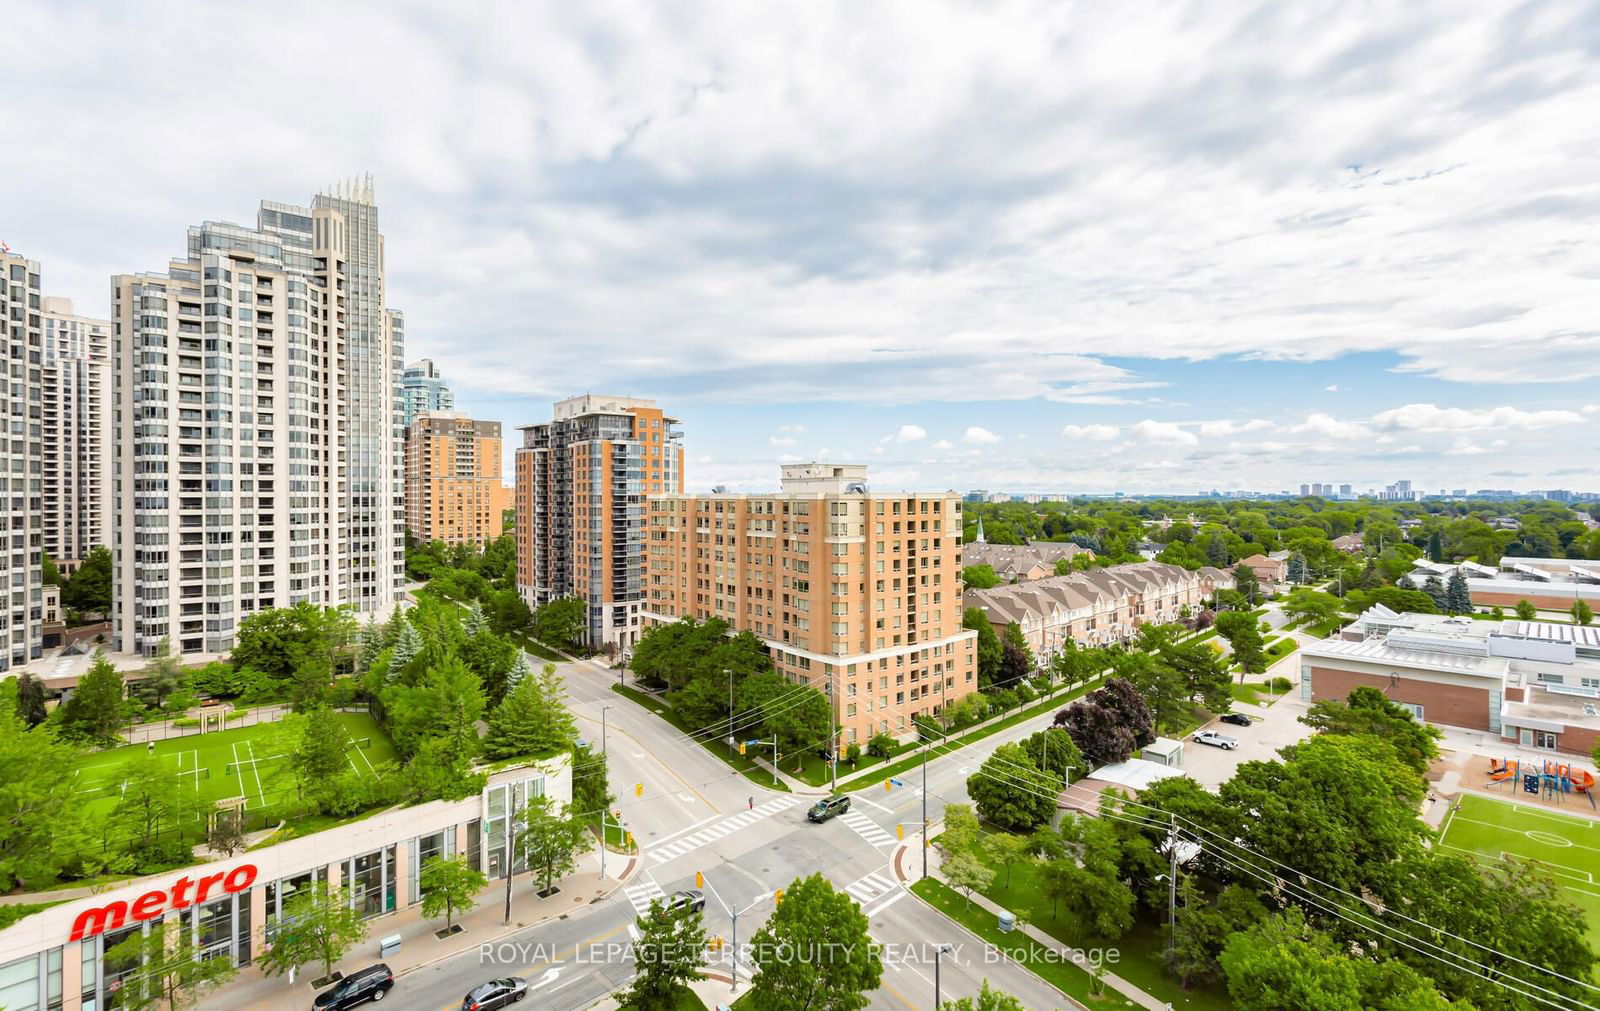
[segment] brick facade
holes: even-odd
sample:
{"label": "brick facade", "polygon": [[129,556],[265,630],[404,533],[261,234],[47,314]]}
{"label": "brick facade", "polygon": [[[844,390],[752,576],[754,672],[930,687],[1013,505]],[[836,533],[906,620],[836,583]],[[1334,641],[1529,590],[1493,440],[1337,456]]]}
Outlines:
{"label": "brick facade", "polygon": [[1425,722],[1486,731],[1490,730],[1490,690],[1402,677],[1395,679],[1383,675],[1313,666],[1311,670],[1312,700],[1317,701],[1327,699],[1344,700],[1354,688],[1365,685],[1377,688],[1393,701],[1422,707]]}

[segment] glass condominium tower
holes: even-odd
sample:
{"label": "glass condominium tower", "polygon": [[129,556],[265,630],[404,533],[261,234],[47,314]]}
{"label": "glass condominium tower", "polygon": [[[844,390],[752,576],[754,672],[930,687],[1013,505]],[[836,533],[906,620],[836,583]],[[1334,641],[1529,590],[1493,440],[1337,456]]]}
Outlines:
{"label": "glass condominium tower", "polygon": [[391,607],[404,568],[399,390],[403,354],[399,314],[385,308],[383,243],[369,179],[315,197],[309,207],[262,201],[255,228],[210,221],[189,229],[187,257],[172,260],[164,273],[118,275],[112,279],[115,409],[114,640],[117,650],[152,654],[163,638],[182,653],[222,653],[233,648],[239,622],[261,610],[307,602],[371,612]]}

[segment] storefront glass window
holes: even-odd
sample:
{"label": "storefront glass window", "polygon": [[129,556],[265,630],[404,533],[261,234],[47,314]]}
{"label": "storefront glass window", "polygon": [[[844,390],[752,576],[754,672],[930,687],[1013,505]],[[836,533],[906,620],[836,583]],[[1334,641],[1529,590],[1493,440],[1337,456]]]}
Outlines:
{"label": "storefront glass window", "polygon": [[232,914],[233,896],[207,903],[201,909],[197,942],[203,958],[225,957],[231,954],[231,943],[233,932]]}
{"label": "storefront glass window", "polygon": [[92,939],[80,944],[81,958],[81,979],[80,998],[83,1011],[96,1011],[97,1007],[99,961],[96,952],[96,945]]}
{"label": "storefront glass window", "polygon": [[35,1011],[38,1007],[40,961],[38,955],[32,955],[0,967],[0,1006],[12,1011]]}
{"label": "storefront glass window", "polygon": [[383,851],[375,851],[354,858],[348,865],[350,902],[364,917],[375,916],[383,912]]}

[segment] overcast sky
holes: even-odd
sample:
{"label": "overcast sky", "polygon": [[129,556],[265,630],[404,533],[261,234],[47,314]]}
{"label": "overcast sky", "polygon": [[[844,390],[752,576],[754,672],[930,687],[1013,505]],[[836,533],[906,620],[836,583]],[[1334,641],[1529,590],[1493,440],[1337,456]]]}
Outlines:
{"label": "overcast sky", "polygon": [[870,463],[880,485],[1047,491],[1178,491],[1352,481],[1360,490],[1407,477],[1423,487],[1600,488],[1600,14],[1588,3],[1223,4],[664,3],[372,4],[23,3],[7,4],[0,53],[10,84],[0,115],[0,239],[44,265],[44,289],[104,315],[113,271],[161,269],[201,219],[252,222],[259,198],[302,202],[337,179],[373,173],[387,245],[390,302],[408,316],[408,358],[434,357],[469,413],[513,425],[548,419],[551,400],[588,390],[654,397],[685,423],[689,485],[773,486],[778,462],[819,457]]}

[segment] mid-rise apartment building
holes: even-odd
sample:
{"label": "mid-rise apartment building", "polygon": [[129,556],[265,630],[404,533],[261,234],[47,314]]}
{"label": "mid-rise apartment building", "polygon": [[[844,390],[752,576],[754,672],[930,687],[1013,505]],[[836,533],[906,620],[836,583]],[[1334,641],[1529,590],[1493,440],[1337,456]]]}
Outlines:
{"label": "mid-rise apartment building", "polygon": [[112,279],[114,389],[114,642],[120,651],[150,653],[167,637],[177,651],[214,653],[232,649],[238,623],[255,611],[306,602],[367,612],[388,609],[403,573],[399,316],[385,307],[382,242],[369,182],[334,195],[318,194],[309,208],[263,201],[254,228],[211,221],[189,229],[186,256],[172,260],[164,272],[118,275]]}
{"label": "mid-rise apartment building", "polygon": [[647,620],[656,623],[717,617],[764,640],[777,670],[794,682],[808,684],[831,696],[844,735],[841,744],[864,743],[876,733],[909,734],[918,716],[931,716],[976,690],[976,632],[962,628],[961,559],[961,496],[957,493],[871,493],[864,466],[811,463],[782,466],[780,491],[770,494],[661,495],[650,498]]}
{"label": "mid-rise apartment building", "polygon": [[0,248],[0,365],[6,377],[0,388],[0,508],[0,673],[42,655],[43,432],[42,427],[43,320],[40,264]]}
{"label": "mid-rise apartment building", "polygon": [[682,494],[684,475],[682,435],[677,422],[648,399],[588,394],[556,402],[551,422],[521,427],[524,444],[515,452],[517,587],[531,608],[561,597],[578,596],[588,603],[587,637],[591,645],[629,649],[639,636],[644,587],[646,495]]}
{"label": "mid-rise apartment building", "polygon": [[455,407],[454,395],[431,359],[424,358],[405,367],[402,385],[403,407],[403,424],[409,428],[418,415],[424,412],[451,411]]}
{"label": "mid-rise apartment building", "polygon": [[501,482],[501,423],[474,420],[456,412],[421,412],[405,430],[405,499],[408,530],[417,541],[479,545],[501,536],[503,510],[510,507],[511,493]]}
{"label": "mid-rise apartment building", "polygon": [[111,467],[113,442],[110,346],[113,322],[77,315],[70,299],[47,297],[43,299],[44,348],[42,382],[43,460],[42,472],[44,513],[43,548],[64,574],[73,572],[94,546],[109,546],[112,509]]}

